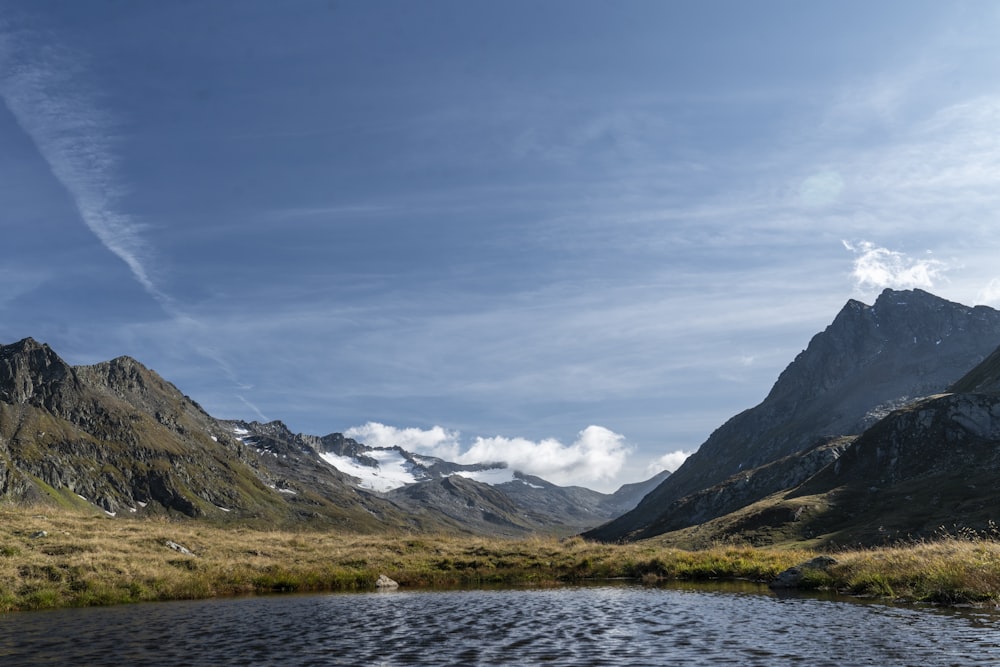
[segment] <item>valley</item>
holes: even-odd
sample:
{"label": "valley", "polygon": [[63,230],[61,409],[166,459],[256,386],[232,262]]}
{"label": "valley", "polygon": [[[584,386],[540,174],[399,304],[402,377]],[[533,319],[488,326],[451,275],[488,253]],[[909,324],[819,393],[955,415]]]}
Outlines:
{"label": "valley", "polygon": [[[969,308],[918,290],[885,291],[871,307],[852,300],[782,373],[764,402],[727,420],[679,469],[605,495],[582,487],[561,487],[497,463],[459,464],[393,447],[372,447],[336,433],[320,436],[292,433],[280,420],[266,423],[216,419],[158,374],[127,356],[91,366],[69,366],[47,345],[28,339],[0,347],[0,485],[4,530],[0,538],[0,567],[5,574],[0,607],[14,609],[273,592],[366,589],[383,573],[410,587],[465,586],[492,583],[544,585],[620,577],[638,580],[746,578],[765,582],[821,553],[834,554],[835,564],[812,576],[804,585],[867,594],[942,602],[1000,600],[1000,555],[996,527],[1000,462],[1000,312],[984,307]],[[166,544],[183,545],[190,553],[171,551]]]}

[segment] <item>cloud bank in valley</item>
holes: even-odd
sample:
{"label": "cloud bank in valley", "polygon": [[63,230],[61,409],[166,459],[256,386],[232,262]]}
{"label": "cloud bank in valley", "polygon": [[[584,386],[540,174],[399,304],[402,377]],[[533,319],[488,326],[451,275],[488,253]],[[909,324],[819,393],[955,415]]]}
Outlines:
{"label": "cloud bank in valley", "polygon": [[363,425],[346,429],[345,435],[373,447],[399,446],[415,453],[435,456],[463,464],[504,462],[511,468],[524,473],[538,476],[558,485],[591,484],[596,486],[615,478],[622,468],[631,449],[623,436],[601,426],[591,425],[579,432],[575,441],[569,445],[552,438],[535,441],[517,437],[478,437],[463,452],[459,433],[436,426],[426,430],[415,428],[398,428],[375,422],[369,422]]}

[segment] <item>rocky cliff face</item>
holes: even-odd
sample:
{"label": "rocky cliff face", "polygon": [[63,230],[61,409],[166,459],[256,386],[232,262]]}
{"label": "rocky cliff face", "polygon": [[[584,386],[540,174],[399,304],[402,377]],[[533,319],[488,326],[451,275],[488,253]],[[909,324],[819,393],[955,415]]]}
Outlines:
{"label": "rocky cliff face", "polygon": [[[1000,345],[1000,312],[983,306],[972,308],[944,300],[920,290],[885,290],[871,307],[851,299],[826,330],[814,336],[806,349],[782,373],[763,403],[728,420],[669,478],[646,497],[633,511],[585,535],[604,540],[638,539],[693,525],[782,490],[780,475],[770,483],[756,484],[754,490],[706,505],[704,493],[729,479],[809,450],[820,440],[859,433],[889,412],[921,396],[943,391]],[[813,461],[817,466],[824,461],[820,456]]]}
{"label": "rocky cliff face", "polygon": [[1000,475],[1000,396],[993,394],[943,394],[925,399],[890,414],[863,434],[839,459],[787,495],[791,499],[823,497],[828,509],[809,518],[801,528],[828,541],[842,544],[890,542],[897,539],[922,537],[957,527],[987,530],[1000,504],[1000,487],[995,483]]}

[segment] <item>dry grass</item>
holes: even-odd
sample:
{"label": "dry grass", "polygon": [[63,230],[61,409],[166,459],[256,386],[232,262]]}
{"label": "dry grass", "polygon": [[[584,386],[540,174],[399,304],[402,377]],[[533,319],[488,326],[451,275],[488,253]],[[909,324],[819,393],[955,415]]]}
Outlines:
{"label": "dry grass", "polygon": [[967,536],[943,536],[935,540],[867,550],[859,550],[835,554],[838,563],[830,568],[828,585],[851,593],[947,604],[993,602],[1000,602],[1000,543],[993,540]]}
{"label": "dry grass", "polygon": [[[471,586],[490,583],[547,584],[588,579],[629,578],[648,580],[669,579],[744,578],[766,580],[805,557],[805,552],[773,552],[742,547],[728,547],[692,552],[640,544],[610,545],[551,538],[514,539],[413,535],[366,535],[302,531],[268,531],[218,526],[192,521],[112,519],[62,511],[39,515],[30,510],[0,509],[0,611],[69,606],[99,605],[152,600],[187,599],[287,591],[371,590],[379,574],[385,574],[407,587]],[[194,552],[186,556],[165,546],[170,540]],[[33,537],[40,530],[47,535]]]}
{"label": "dry grass", "polygon": [[[781,571],[816,556],[816,551],[725,545],[692,552],[648,543],[613,545],[550,538],[512,539],[416,535],[364,535],[323,532],[247,529],[190,521],[115,519],[60,510],[41,515],[34,511],[0,507],[0,611],[112,604],[142,601],[203,598],[288,591],[372,590],[378,575],[384,573],[406,587],[472,586],[495,583],[544,585],[592,579],[630,578],[650,582],[681,579],[745,579],[768,581]],[[839,552],[828,572],[811,572],[806,585],[860,594],[953,604],[1000,600],[1000,543],[994,537],[968,533],[894,547]],[[165,546],[169,540],[190,549],[194,555],[184,555]]]}

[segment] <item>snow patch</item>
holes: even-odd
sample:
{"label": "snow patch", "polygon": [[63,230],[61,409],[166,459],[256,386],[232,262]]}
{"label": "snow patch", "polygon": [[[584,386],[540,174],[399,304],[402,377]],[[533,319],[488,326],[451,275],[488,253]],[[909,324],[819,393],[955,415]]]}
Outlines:
{"label": "snow patch", "polygon": [[459,471],[454,474],[490,485],[497,485],[515,481],[514,470],[507,468],[495,468],[491,469],[474,471]]}
{"label": "snow patch", "polygon": [[430,467],[438,463],[439,459],[420,456],[410,454],[413,461],[425,467]]}
{"label": "snow patch", "polygon": [[252,435],[249,430],[239,427],[233,427],[232,431],[233,433],[239,441],[248,446],[254,444],[254,438],[248,436]]}
{"label": "snow patch", "polygon": [[363,465],[351,458],[327,452],[319,454],[322,460],[344,473],[360,479],[359,487],[381,492],[386,492],[410,484],[417,482],[413,469],[413,465],[403,457],[401,453],[394,449],[373,449],[365,452],[366,456],[375,459],[379,465],[375,467]]}

